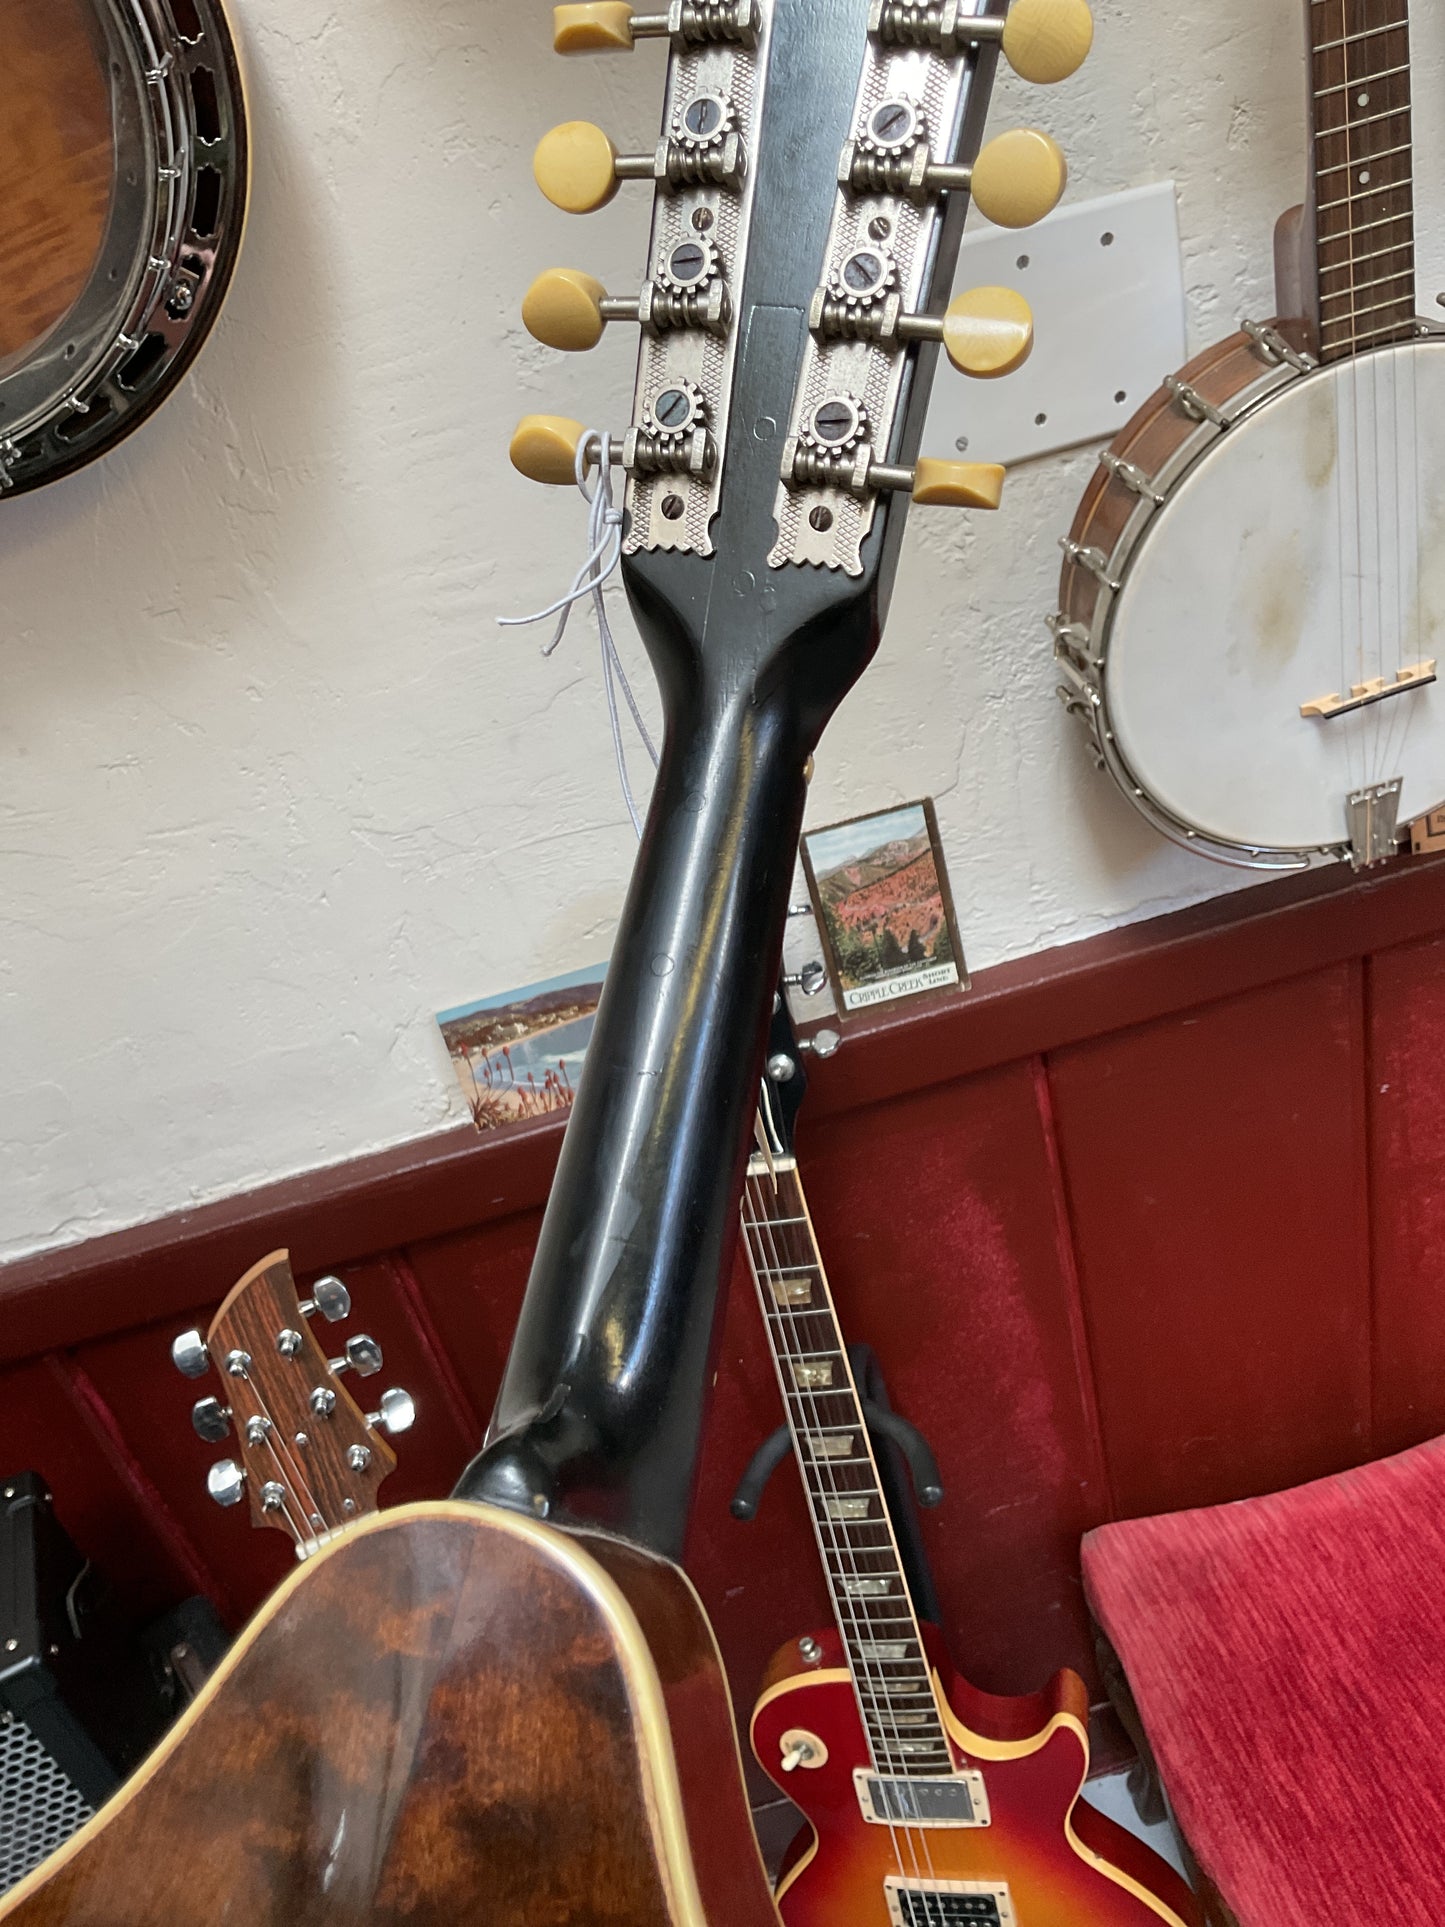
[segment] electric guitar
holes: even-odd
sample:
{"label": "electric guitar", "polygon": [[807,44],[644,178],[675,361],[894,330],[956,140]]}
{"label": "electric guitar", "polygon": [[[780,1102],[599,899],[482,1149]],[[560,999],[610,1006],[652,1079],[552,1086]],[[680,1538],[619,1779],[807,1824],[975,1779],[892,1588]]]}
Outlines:
{"label": "electric guitar", "polygon": [[772,1044],[756,1147],[749,1160],[742,1204],[744,1240],[835,1614],[836,1628],[789,1644],[774,1658],[751,1720],[751,1745],[762,1768],[802,1810],[808,1825],[786,1856],[776,1896],[785,1927],[929,1927],[953,1921],[997,1927],[1202,1927],[1198,1903],[1177,1874],[1147,1846],[1079,1798],[1089,1765],[1088,1696],[1081,1678],[1066,1669],[1032,1697],[1010,1699],[982,1693],[953,1673],[937,1630],[918,1619],[793,1153],[793,1125],[805,1085],[796,1048],[780,1039]]}
{"label": "electric guitar", "polygon": [[[1002,471],[917,455],[936,350],[976,377],[1017,367],[1032,339],[1026,308],[1006,290],[971,291],[944,311],[971,190],[995,219],[1021,226],[1051,210],[1065,183],[1062,155],[1044,133],[1017,128],[980,147],[999,49],[1025,77],[1054,81],[1078,67],[1092,34],[1085,0],[837,0],[672,0],[664,14],[633,14],[623,0],[589,0],[556,11],[558,49],[622,52],[655,37],[668,48],[661,138],[630,154],[583,122],[543,139],[534,171],[554,201],[582,213],[633,180],[653,183],[652,233],[642,290],[619,298],[569,271],[527,297],[528,325],[571,348],[624,321],[641,328],[632,421],[606,448],[625,475],[622,577],[661,688],[666,729],[648,819],[488,1440],[449,1505],[396,1510],[347,1528],[299,1567],[252,1639],[229,1657],[132,1795],[123,1794],[0,1906],[0,1920],[36,1923],[339,1922],[627,1927],[776,1920],[749,1824],[716,1646],[672,1554],[680,1549],[773,986],[776,982],[810,752],[877,646],[909,501],[956,508],[996,506]],[[605,445],[551,416],[521,426],[512,457],[533,478],[565,483]]]}

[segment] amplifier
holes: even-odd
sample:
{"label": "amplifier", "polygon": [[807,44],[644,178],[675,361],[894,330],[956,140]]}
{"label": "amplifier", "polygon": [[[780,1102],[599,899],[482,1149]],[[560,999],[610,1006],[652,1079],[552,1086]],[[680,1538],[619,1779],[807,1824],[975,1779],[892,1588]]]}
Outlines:
{"label": "amplifier", "polygon": [[56,1521],[47,1483],[33,1471],[0,1478],[0,1892],[5,1891],[65,1841],[113,1791],[159,1736],[225,1648],[225,1636],[213,1611],[204,1600],[189,1600],[153,1627],[140,1632],[121,1614],[103,1581]]}

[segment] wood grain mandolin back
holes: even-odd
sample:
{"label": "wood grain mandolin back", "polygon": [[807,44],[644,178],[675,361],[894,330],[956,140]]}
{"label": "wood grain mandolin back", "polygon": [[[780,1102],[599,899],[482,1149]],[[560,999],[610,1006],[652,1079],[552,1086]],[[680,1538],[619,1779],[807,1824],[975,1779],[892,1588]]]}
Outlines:
{"label": "wood grain mandolin back", "polygon": [[243,1919],[250,1927],[401,1927],[705,1927],[777,1927],[776,1913],[750,1831],[727,1689],[710,1629],[688,1582],[670,1563],[600,1534],[564,1534],[505,1511],[446,1501],[398,1509],[358,1524],[299,1569],[255,1620],[182,1722],[99,1815],[0,1904],[6,1927],[156,1927]]}

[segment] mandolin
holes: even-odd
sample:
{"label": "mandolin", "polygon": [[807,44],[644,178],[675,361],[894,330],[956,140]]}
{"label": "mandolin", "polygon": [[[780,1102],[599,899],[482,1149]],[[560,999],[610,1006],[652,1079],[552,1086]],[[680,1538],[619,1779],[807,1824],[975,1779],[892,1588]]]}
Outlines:
{"label": "mandolin", "polygon": [[744,1240],[835,1616],[836,1628],[791,1643],[774,1658],[752,1717],[751,1741],[760,1766],[801,1809],[809,1825],[786,1855],[776,1897],[785,1927],[916,1927],[954,1921],[1009,1927],[1201,1927],[1198,1903],[1174,1870],[1144,1844],[1079,1798],[1089,1765],[1088,1696],[1081,1678],[1065,1669],[1034,1696],[1009,1699],[983,1693],[953,1674],[936,1629],[919,1621],[793,1152],[793,1128],[804,1085],[796,1049],[775,1042],[741,1205]]}
{"label": "mandolin", "polygon": [[1437,680],[1445,602],[1437,536],[1445,514],[1445,450],[1430,429],[1445,407],[1445,335],[1416,318],[1409,0],[1308,0],[1312,172],[1297,263],[1283,223],[1284,286],[1298,286],[1303,311],[1256,323],[1196,358],[1147,402],[1102,457],[1066,540],[1055,641],[1064,705],[1087,723],[1096,758],[1150,822],[1174,841],[1229,863],[1280,870],[1340,856],[1360,867],[1395,853],[1401,829],[1445,802],[1445,699]]}
{"label": "mandolin", "polygon": [[660,15],[589,0],[557,10],[558,48],[619,53],[656,38],[667,47],[663,122],[657,142],[628,153],[587,123],[567,123],[540,144],[535,172],[554,201],[581,213],[635,181],[653,186],[648,269],[635,299],[567,270],[527,297],[527,322],[559,345],[582,346],[605,326],[640,327],[639,373],[630,426],[604,441],[552,416],[523,423],[512,456],[535,479],[564,482],[606,457],[625,477],[622,576],[662,691],[665,738],[641,846],[488,1439],[451,1504],[361,1519],[310,1555],[145,1772],[0,1910],[0,1920],[88,1922],[447,1922],[480,1917],[501,1927],[776,1920],[750,1829],[717,1651],[688,1585],[673,1565],[688,1511],[722,1271],[730,1255],[812,747],[876,648],[910,501],[954,509],[997,504],[1001,470],[920,457],[917,446],[938,347],[962,372],[996,377],[1027,353],[1031,324],[1007,291],[975,291],[944,308],[972,186],[997,218],[1021,225],[1050,211],[1065,184],[1062,156],[1044,133],[1018,128],[981,143],[999,49],[1026,78],[1058,80],[1083,60],[1092,30],[1085,0],[996,0],[971,14],[954,0],[676,0]]}

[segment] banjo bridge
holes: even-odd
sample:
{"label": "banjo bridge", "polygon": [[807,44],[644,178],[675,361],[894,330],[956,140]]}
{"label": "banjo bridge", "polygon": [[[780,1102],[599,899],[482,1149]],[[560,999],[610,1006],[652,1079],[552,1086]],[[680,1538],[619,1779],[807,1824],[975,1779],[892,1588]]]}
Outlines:
{"label": "banjo bridge", "polygon": [[1347,697],[1335,693],[1309,701],[1300,706],[1300,717],[1329,720],[1358,711],[1411,690],[1427,686],[1438,681],[1436,659],[1428,659],[1398,670],[1393,683],[1382,676],[1353,685]]}

